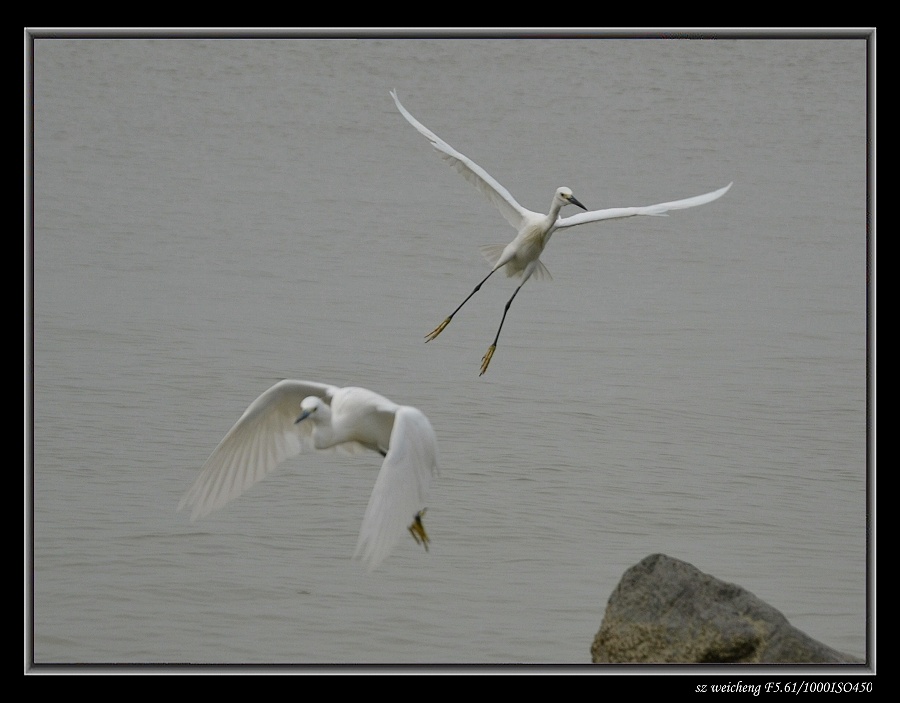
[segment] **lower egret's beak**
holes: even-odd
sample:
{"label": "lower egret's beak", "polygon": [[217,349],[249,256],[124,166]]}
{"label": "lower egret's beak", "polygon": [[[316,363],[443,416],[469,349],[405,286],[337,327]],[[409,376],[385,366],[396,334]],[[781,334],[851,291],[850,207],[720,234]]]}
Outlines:
{"label": "lower egret's beak", "polygon": [[310,414],[310,411],[305,411],[295,420],[295,424],[296,424],[307,418]]}

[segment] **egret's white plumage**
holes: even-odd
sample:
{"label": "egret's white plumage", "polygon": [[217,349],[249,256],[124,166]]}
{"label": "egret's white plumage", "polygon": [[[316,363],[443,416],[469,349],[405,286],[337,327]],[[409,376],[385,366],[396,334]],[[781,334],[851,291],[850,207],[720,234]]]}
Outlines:
{"label": "egret's white plumage", "polygon": [[[549,276],[548,270],[538,259],[555,231],[591,222],[642,215],[661,216],[672,210],[691,208],[714,201],[726,193],[732,184],[708,193],[680,200],[646,206],[612,208],[590,211],[576,199],[569,188],[561,187],[556,190],[548,213],[544,214],[528,210],[520,205],[510,193],[484,169],[440,138],[409,113],[392,90],[391,94],[399,111],[432,145],[451,166],[494,204],[505,218],[518,231],[516,236],[509,244],[484,247],[483,251],[493,268],[462,303],[434,330],[426,336],[426,341],[431,341],[439,335],[459,310],[494,272],[505,266],[508,276],[520,275],[523,279],[507,303],[494,341],[482,359],[481,375],[486,371],[495,350],[507,311],[519,290],[532,275],[539,277]],[[567,217],[559,217],[560,210],[571,203],[587,211]]]}
{"label": "egret's white plumage", "polygon": [[428,418],[417,408],[399,405],[368,389],[357,387],[341,387],[301,380],[283,380],[268,389],[251,404],[209,457],[192,487],[181,498],[178,508],[190,507],[192,521],[224,506],[271,472],[282,462],[306,449],[358,452],[369,450],[379,452],[384,458],[364,515],[354,556],[363,560],[371,571],[384,559],[407,530],[427,548],[428,538],[421,521],[432,476],[437,473],[437,439]]}

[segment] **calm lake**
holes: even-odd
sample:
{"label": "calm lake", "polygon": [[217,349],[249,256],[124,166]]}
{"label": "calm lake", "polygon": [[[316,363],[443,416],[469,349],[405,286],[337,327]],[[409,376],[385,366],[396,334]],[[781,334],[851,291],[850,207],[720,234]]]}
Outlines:
{"label": "calm lake", "polygon": [[[864,39],[337,39],[259,38],[36,39],[34,43],[33,377],[33,445],[25,463],[31,496],[33,662],[37,664],[586,664],[610,594],[626,570],[651,553],[663,552],[755,593],[813,638],[860,658],[867,644],[867,53]],[[367,387],[428,414],[439,436],[441,473],[432,488],[427,519],[430,552],[406,539],[373,575],[350,558],[381,457],[301,454],[221,512],[192,524],[176,504],[222,436],[256,396],[282,377]],[[665,217],[605,221],[557,233],[542,258],[554,280],[529,280],[512,304],[489,372],[479,378],[479,365],[517,281],[494,275],[432,344],[423,339],[489,271],[478,247],[510,241],[515,233],[487,201],[447,165],[397,111],[389,90],[423,123],[489,171],[529,209],[546,211],[556,187],[567,184],[588,208],[642,205],[689,197],[735,182],[722,200]]]}

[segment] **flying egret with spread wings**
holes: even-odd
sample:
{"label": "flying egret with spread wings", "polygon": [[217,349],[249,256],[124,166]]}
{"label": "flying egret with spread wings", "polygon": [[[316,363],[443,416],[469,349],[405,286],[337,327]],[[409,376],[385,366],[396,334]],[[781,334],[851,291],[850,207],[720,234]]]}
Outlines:
{"label": "flying egret with spread wings", "polygon": [[[591,222],[642,215],[661,216],[669,211],[694,207],[712,202],[726,193],[732,184],[708,193],[684,199],[647,206],[612,208],[590,211],[576,199],[569,187],[560,187],[555,191],[548,214],[531,211],[521,206],[507,189],[476,163],[452,147],[416,119],[400,102],[394,90],[389,91],[399,111],[432,145],[451,166],[494,204],[518,233],[509,244],[483,247],[482,251],[492,266],[491,270],[453,312],[426,336],[426,342],[435,339],[447,326],[463,306],[497,270],[506,267],[507,276],[520,276],[522,280],[506,304],[495,338],[482,359],[480,376],[484,374],[494,354],[506,316],[512,302],[525,282],[533,275],[539,278],[550,275],[539,258],[555,231]],[[585,212],[566,217],[559,217],[560,209],[569,204],[582,208]]]}
{"label": "flying egret with spread wings", "polygon": [[267,390],[251,404],[209,457],[192,487],[181,498],[178,508],[190,507],[192,521],[224,506],[271,472],[281,463],[307,449],[336,450],[353,453],[369,450],[380,453],[384,458],[363,518],[354,557],[362,560],[371,572],[385,559],[406,531],[428,550],[429,539],[422,522],[427,492],[433,476],[438,472],[436,435],[427,417],[415,407],[399,405],[368,389],[357,387],[342,387],[301,380],[282,380]]}

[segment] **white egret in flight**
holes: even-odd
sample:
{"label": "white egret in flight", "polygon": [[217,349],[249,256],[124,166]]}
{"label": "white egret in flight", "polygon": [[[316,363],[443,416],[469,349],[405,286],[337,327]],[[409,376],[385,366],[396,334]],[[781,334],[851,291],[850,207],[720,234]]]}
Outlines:
{"label": "white egret in flight", "polygon": [[[482,251],[492,266],[491,270],[453,312],[431,332],[426,337],[426,342],[435,339],[446,327],[461,308],[481,287],[491,275],[505,266],[507,276],[521,276],[522,280],[506,304],[495,338],[482,359],[480,376],[485,373],[494,353],[505,318],[511,304],[524,283],[534,274],[539,278],[550,274],[539,258],[555,231],[591,222],[642,215],[664,216],[669,210],[690,208],[712,202],[726,193],[732,184],[706,194],[669,202],[646,206],[612,208],[590,211],[576,199],[569,188],[561,187],[556,190],[548,214],[543,214],[526,209],[519,204],[507,189],[476,163],[452,147],[422,124],[406,110],[392,89],[391,94],[400,112],[432,145],[451,166],[494,204],[518,233],[509,244],[483,247]],[[568,217],[559,217],[560,210],[571,203],[587,211]]]}
{"label": "white egret in flight", "polygon": [[417,408],[399,405],[368,389],[357,387],[341,387],[301,380],[282,380],[267,390],[251,404],[209,457],[192,487],[181,498],[178,508],[190,507],[192,521],[224,506],[271,472],[282,462],[306,449],[335,450],[354,453],[369,450],[380,453],[384,458],[363,518],[354,557],[363,560],[371,572],[388,555],[407,530],[427,551],[429,539],[422,522],[427,492],[433,475],[437,473],[437,439],[428,418]]}

